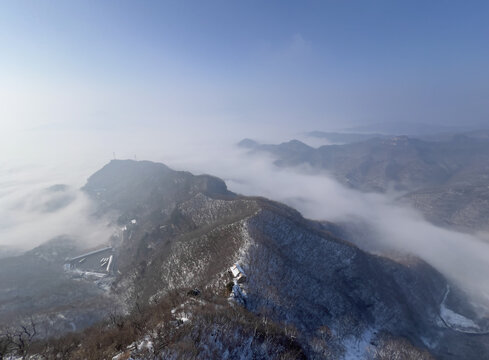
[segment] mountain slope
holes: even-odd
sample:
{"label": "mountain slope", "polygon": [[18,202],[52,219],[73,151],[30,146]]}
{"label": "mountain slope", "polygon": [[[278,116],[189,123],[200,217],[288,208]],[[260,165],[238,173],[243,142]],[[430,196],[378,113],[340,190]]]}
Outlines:
{"label": "mountain slope", "polygon": [[316,149],[295,141],[274,145],[262,145],[249,142],[247,147],[250,151],[270,153],[276,158],[275,165],[290,167],[307,164],[314,168],[326,171],[344,185],[363,191],[385,192],[392,188],[406,194],[404,198],[420,210],[431,222],[465,230],[470,229],[483,230],[488,228],[485,215],[489,212],[489,194],[487,190],[489,186],[489,140],[484,136],[477,137],[472,134],[454,136],[445,141],[426,141],[403,136],[371,139],[367,141],[342,145],[323,146]]}
{"label": "mountain slope", "polygon": [[[488,336],[484,334],[487,319],[479,319],[464,295],[428,264],[414,258],[403,258],[397,261],[370,254],[336,236],[342,233],[340,226],[307,220],[291,207],[262,198],[239,196],[228,191],[222,181],[213,177],[174,171],[163,165],[149,162],[113,161],[89,179],[84,189],[99,203],[98,213],[116,215],[122,232],[114,238],[114,255],[118,270],[112,281],[109,300],[125,307],[106,312],[107,320],[76,334],[33,344],[29,351],[48,358],[84,359],[121,358],[151,359],[156,357],[207,359],[211,358],[326,359],[382,359],[402,356],[407,359],[478,359],[489,353]],[[463,318],[479,335],[467,335],[455,322]],[[230,267],[236,264],[240,276],[230,274]],[[0,335],[0,355],[4,340]]]}
{"label": "mountain slope", "polygon": [[63,271],[63,263],[67,257],[73,256],[83,250],[76,241],[65,237],[59,237],[37,247],[19,256],[3,258],[0,264],[0,334],[7,328],[16,326],[32,319],[38,326],[38,334],[43,337],[58,336],[68,331],[80,330],[102,320],[110,309],[117,305],[114,300],[110,298],[106,292],[95,284],[79,276],[75,277]]}
{"label": "mountain slope", "polygon": [[[472,343],[467,359],[488,351],[478,339],[467,339],[451,332],[439,319],[440,305],[446,290],[446,280],[432,268],[420,261],[397,262],[369,254],[348,243],[337,238],[320,224],[305,219],[293,209],[265,199],[241,197],[228,192],[220,181],[211,177],[195,177],[187,173],[174,172],[158,164],[113,161],[89,180],[85,189],[100,201],[103,209],[117,210],[124,220],[136,215],[139,223],[123,241],[118,249],[121,274],[114,285],[115,292],[132,304],[162,301],[173,291],[196,288],[216,294],[224,294],[231,279],[227,269],[235,263],[239,263],[248,277],[244,284],[232,286],[232,296],[250,312],[297,328],[297,340],[308,356],[340,358],[352,349],[350,344],[367,341],[362,354],[375,348],[374,343],[386,333],[398,339],[406,338],[417,347],[430,347],[429,351],[441,358],[451,359],[451,354],[459,354],[461,342]],[[137,180],[142,167],[154,168],[145,170],[150,177]],[[332,335],[325,338],[321,335],[325,328],[331,329]],[[132,201],[119,201],[124,194],[130,194]],[[104,184],[104,192],[98,191],[100,184]]]}

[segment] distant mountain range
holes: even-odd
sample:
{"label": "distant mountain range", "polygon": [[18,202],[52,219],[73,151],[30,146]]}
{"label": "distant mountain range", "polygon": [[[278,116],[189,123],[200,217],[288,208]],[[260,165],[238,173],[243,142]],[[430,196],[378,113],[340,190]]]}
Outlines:
{"label": "distant mountain range", "polygon": [[390,138],[398,136],[405,136],[422,140],[431,141],[450,141],[454,136],[461,135],[471,138],[485,139],[489,138],[489,130],[485,130],[482,126],[481,129],[462,132],[458,132],[451,128],[448,128],[443,131],[441,129],[437,129],[437,131],[416,133],[418,132],[404,132],[397,128],[392,132],[383,133],[367,131],[368,132],[335,132],[313,131],[305,133],[304,135],[309,138],[313,138],[322,139],[329,144],[336,144],[338,145],[366,141],[371,139]]}
{"label": "distant mountain range", "polygon": [[378,133],[363,133],[331,132],[313,131],[305,134],[307,137],[323,139],[327,142],[333,144],[343,144],[359,142],[368,140],[376,138],[385,138],[391,136]]}
{"label": "distant mountain range", "polygon": [[406,122],[408,121],[400,122],[393,121],[391,122],[379,122],[350,127],[351,128],[344,129],[345,132],[354,133],[361,133],[365,134],[372,133],[379,133],[389,135],[426,136],[436,134],[449,133],[453,134],[458,133],[468,132],[480,129],[487,128],[487,124],[480,122],[468,122],[462,125],[459,124],[455,125],[433,124],[418,122]]}
{"label": "distant mountain range", "polygon": [[385,192],[392,189],[405,193],[402,199],[410,202],[425,214],[427,218],[435,224],[467,230],[483,230],[488,228],[487,217],[489,211],[489,133],[480,131],[427,140],[402,136],[389,136],[375,137],[367,140],[339,145],[326,145],[315,149],[297,140],[287,142],[277,145],[264,145],[245,139],[238,145],[254,152],[264,152],[272,154],[276,158],[275,165],[291,167],[306,164],[318,169],[326,171],[343,184],[361,191],[374,192]]}

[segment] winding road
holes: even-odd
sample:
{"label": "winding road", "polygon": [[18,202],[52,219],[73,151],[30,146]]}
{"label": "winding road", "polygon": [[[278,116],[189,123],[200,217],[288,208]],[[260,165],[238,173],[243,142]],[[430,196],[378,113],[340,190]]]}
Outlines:
{"label": "winding road", "polygon": [[[448,319],[444,318],[442,309],[444,308],[449,310],[453,312],[453,310],[450,310],[445,304],[445,303],[450,291],[450,287],[447,283],[447,287],[446,292],[442,301],[440,304],[440,312],[439,314],[440,318],[446,327],[454,331],[465,334],[470,335],[489,335],[489,330],[482,330],[478,331],[474,330],[468,330],[462,329],[457,327],[457,324],[455,324],[451,323]],[[463,315],[458,314],[454,312],[456,314],[461,316]],[[472,319],[467,319],[470,320]]]}

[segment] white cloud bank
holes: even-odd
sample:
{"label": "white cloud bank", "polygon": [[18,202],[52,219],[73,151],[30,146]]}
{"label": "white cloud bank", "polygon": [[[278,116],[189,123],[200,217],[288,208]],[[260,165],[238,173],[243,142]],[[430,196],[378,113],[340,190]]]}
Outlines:
{"label": "white cloud bank", "polygon": [[[305,217],[336,222],[351,222],[364,223],[369,234],[373,234],[381,244],[419,256],[445,274],[465,287],[489,299],[489,246],[482,235],[470,235],[447,230],[430,224],[415,209],[397,204],[394,199],[397,194],[367,194],[346,188],[323,173],[314,173],[306,169],[279,169],[272,164],[272,159],[265,157],[251,157],[231,145],[244,133],[224,128],[220,133],[213,129],[207,129],[201,135],[189,128],[188,135],[183,129],[178,133],[157,131],[149,132],[143,129],[135,131],[105,131],[88,135],[82,132],[75,132],[52,138],[44,137],[43,144],[45,163],[48,158],[51,162],[49,167],[30,166],[22,168],[12,165],[0,167],[0,245],[32,246],[60,234],[71,234],[81,237],[85,242],[96,241],[109,236],[104,222],[95,222],[90,217],[91,203],[81,192],[73,191],[76,200],[56,212],[41,213],[38,206],[26,206],[38,202],[39,192],[51,185],[58,183],[67,183],[76,189],[84,184],[87,177],[110,160],[113,151],[117,152],[119,158],[136,158],[162,162],[177,170],[187,170],[197,174],[206,173],[218,176],[225,180],[232,191],[248,195],[259,195],[286,203],[298,209]],[[59,152],[60,156],[52,158],[45,155]],[[19,208],[19,201],[25,205]]]}
{"label": "white cloud bank", "polygon": [[59,236],[67,236],[77,241],[82,247],[89,247],[107,242],[113,230],[108,225],[107,220],[93,217],[94,205],[88,197],[78,189],[70,186],[60,186],[55,182],[52,173],[41,167],[4,168],[0,169],[0,245],[10,249],[26,250]]}

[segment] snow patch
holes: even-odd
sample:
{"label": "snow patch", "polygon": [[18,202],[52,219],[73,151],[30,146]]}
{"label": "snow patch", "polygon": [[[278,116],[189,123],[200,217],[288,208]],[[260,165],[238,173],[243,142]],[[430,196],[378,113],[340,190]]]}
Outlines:
{"label": "snow patch", "polygon": [[472,320],[462,315],[457,313],[450,309],[446,307],[444,303],[441,305],[440,314],[445,322],[455,328],[459,328],[467,330],[480,330],[479,326]]}
{"label": "snow patch", "polygon": [[481,332],[480,327],[472,320],[448,308],[445,303],[450,291],[450,288],[447,284],[447,289],[443,300],[440,305],[440,317],[446,326],[456,331],[464,333],[472,333],[476,334]]}
{"label": "snow patch", "polygon": [[365,330],[363,334],[359,337],[349,336],[343,341],[343,345],[345,349],[343,360],[362,360],[367,359],[371,348],[371,342],[375,335],[375,330],[368,328],[370,329]]}

